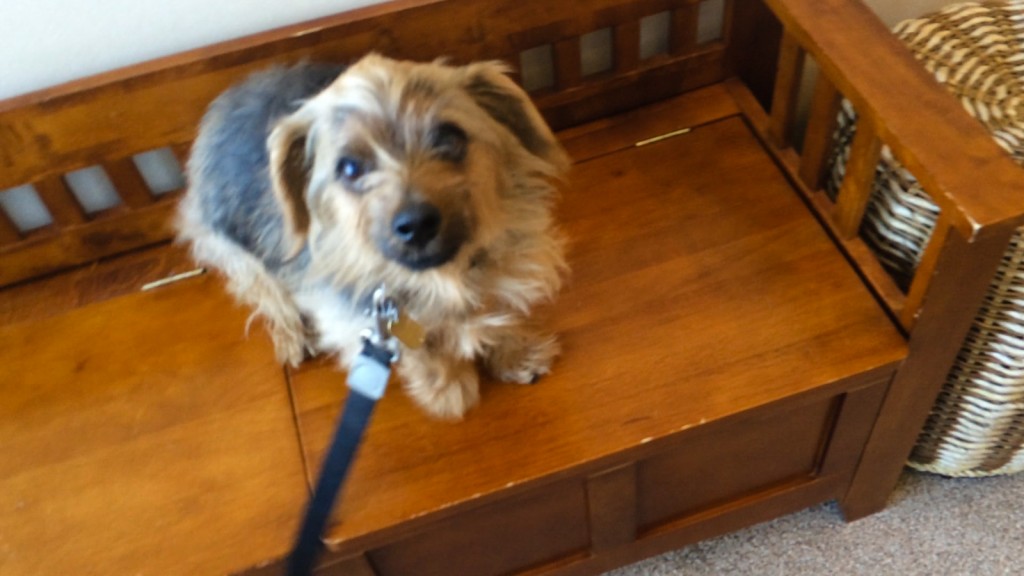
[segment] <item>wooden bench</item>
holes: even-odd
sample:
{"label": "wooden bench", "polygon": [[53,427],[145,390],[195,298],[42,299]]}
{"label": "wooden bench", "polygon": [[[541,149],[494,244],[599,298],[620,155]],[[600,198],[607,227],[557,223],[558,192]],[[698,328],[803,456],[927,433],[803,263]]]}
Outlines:
{"label": "wooden bench", "polygon": [[[590,574],[833,499],[851,520],[882,509],[1013,229],[1024,221],[1024,186],[1014,165],[859,2],[834,0],[593,0],[561,4],[540,0],[411,0],[376,6],[205,48],[0,102],[0,190],[32,183],[54,223],[25,232],[0,210],[0,452],[0,571],[4,574],[279,574],[345,393],[344,378],[326,358],[292,371],[277,366],[266,334],[244,331],[247,313],[225,296],[220,279],[208,274],[140,293],[139,285],[193,268],[165,225],[180,192],[155,195],[131,159],[166,146],[183,162],[201,114],[214,95],[255,69],[306,58],[347,61],[371,49],[405,58],[504,59],[514,64],[551,57],[551,76],[529,76],[534,97],[575,161],[558,213],[569,235],[572,278],[548,316],[565,349],[552,374],[533,388],[485,383],[482,404],[458,424],[428,420],[396,389],[382,400],[326,538],[329,548],[318,573],[326,575]],[[938,230],[909,291],[898,290],[856,235],[882,144],[915,173],[943,210]],[[846,182],[834,204],[820,190],[840,93],[861,113]],[[121,199],[114,208],[86,214],[67,185],[66,173],[88,166],[102,166]],[[806,125],[796,119],[801,86],[810,59],[818,70]],[[580,63],[599,37],[611,40],[603,69]],[[721,8],[721,26],[708,32],[700,13]],[[660,25],[669,40],[650,55],[649,36]]]}

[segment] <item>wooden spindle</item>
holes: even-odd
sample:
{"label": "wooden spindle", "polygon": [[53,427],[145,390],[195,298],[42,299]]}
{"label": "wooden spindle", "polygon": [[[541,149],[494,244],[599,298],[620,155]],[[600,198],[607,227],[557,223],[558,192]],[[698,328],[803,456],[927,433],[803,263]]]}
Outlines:
{"label": "wooden spindle", "polygon": [[857,235],[873,187],[876,168],[880,158],[882,144],[871,122],[862,116],[858,123],[846,168],[845,176],[837,199],[833,217],[838,231],[843,239],[850,239]]}
{"label": "wooden spindle", "polygon": [[697,35],[700,4],[696,2],[689,2],[672,11],[669,38],[669,50],[672,55],[679,55],[691,52],[697,48]]}
{"label": "wooden spindle", "polygon": [[805,55],[803,50],[791,34],[785,33],[782,38],[777,65],[777,71],[770,114],[769,133],[774,145],[780,148],[787,148],[791,146],[790,133],[794,121]]}
{"label": "wooden spindle", "polygon": [[637,68],[640,61],[640,21],[631,21],[614,27],[613,49],[614,67],[617,72],[627,72]]}
{"label": "wooden spindle", "polygon": [[841,95],[830,80],[823,74],[819,74],[816,81],[805,134],[799,173],[802,180],[809,190],[819,190],[824,179],[828,161],[834,148],[833,136],[837,123],[841,100]]}
{"label": "wooden spindle", "polygon": [[724,0],[722,19],[721,42],[727,45],[732,42],[732,36],[733,22],[735,15],[736,0]]}
{"label": "wooden spindle", "polygon": [[80,224],[88,220],[87,215],[62,177],[58,176],[52,176],[39,181],[33,184],[42,201],[53,218],[55,224],[59,226],[66,226]]}
{"label": "wooden spindle", "polygon": [[0,209],[0,246],[16,243],[23,238],[17,227],[6,212],[2,209]]}
{"label": "wooden spindle", "polygon": [[106,172],[120,197],[127,206],[134,209],[154,203],[155,198],[138,169],[130,157],[104,163],[102,167]]}
{"label": "wooden spindle", "polygon": [[577,86],[582,82],[581,67],[580,41],[577,36],[554,43],[554,67],[557,86],[562,89]]}

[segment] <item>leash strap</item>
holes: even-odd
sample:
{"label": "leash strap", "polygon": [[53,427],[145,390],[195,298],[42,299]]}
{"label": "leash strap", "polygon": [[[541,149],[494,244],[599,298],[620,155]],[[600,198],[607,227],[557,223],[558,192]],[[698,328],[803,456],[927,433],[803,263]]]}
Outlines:
{"label": "leash strap", "polygon": [[349,374],[348,384],[350,389],[331,445],[323,463],[319,478],[294,547],[288,562],[288,576],[304,576],[311,574],[314,563],[322,545],[321,536],[362,439],[377,402],[383,394],[390,372],[390,354],[367,342]]}
{"label": "leash strap", "polygon": [[[349,392],[329,450],[325,457],[317,484],[288,562],[287,572],[289,576],[309,576],[322,546],[321,535],[327,523],[378,400],[383,396],[390,375],[391,365],[397,358],[397,346],[391,337],[389,327],[383,323],[363,336],[363,349],[348,373]],[[379,312],[389,306],[393,308],[394,304],[385,297],[382,288],[376,296],[372,315],[379,320]]]}

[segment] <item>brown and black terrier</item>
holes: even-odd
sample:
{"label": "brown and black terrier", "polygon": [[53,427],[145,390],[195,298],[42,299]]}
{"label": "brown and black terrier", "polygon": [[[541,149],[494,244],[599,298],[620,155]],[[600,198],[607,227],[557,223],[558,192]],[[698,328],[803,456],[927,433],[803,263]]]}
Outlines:
{"label": "brown and black terrier", "polygon": [[233,294],[267,322],[280,361],[298,365],[306,349],[337,355],[346,367],[361,350],[360,332],[372,322],[365,312],[375,289],[384,284],[406,314],[424,328],[426,336],[423,347],[404,350],[397,368],[409,395],[430,414],[444,418],[459,418],[479,400],[477,362],[499,380],[529,384],[548,371],[559,349],[554,337],[539,330],[530,319],[531,309],[557,294],[565,268],[562,239],[552,215],[557,182],[568,166],[566,155],[524,91],[510,79],[501,63],[485,62],[465,66],[398,61],[371,54],[348,68],[307,64],[261,72],[221,95],[206,113],[188,165],[189,187],[178,217],[179,237],[191,243],[195,259],[222,271]]}

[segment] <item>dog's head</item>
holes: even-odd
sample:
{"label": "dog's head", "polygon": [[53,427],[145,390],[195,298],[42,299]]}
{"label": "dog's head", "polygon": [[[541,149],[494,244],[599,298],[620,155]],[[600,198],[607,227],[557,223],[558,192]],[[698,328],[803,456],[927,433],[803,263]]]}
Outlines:
{"label": "dog's head", "polygon": [[516,183],[524,178],[556,177],[567,165],[564,153],[526,94],[506,76],[504,67],[497,63],[480,63],[459,67],[436,63],[401,62],[370,54],[346,70],[333,83],[275,126],[268,140],[272,185],[285,219],[285,243],[293,256],[308,242],[313,253],[330,254],[334,267],[349,268],[352,274],[364,274],[370,269],[388,268],[406,274],[441,268],[450,263],[465,263],[496,234],[500,234],[510,216],[508,206],[516,194],[529,194]]}

